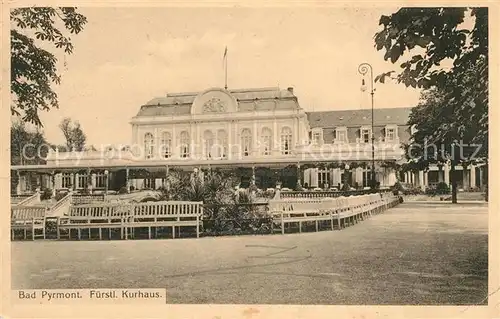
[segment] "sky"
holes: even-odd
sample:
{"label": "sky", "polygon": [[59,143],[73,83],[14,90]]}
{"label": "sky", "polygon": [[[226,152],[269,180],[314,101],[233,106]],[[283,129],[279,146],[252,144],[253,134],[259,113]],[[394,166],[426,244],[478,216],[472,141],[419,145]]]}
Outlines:
{"label": "sky", "polygon": [[[283,90],[292,86],[302,108],[308,111],[358,109],[371,107],[369,93],[360,91],[361,77],[357,66],[364,61],[373,65],[374,75],[399,68],[400,63],[392,64],[383,60],[383,52],[374,48],[373,36],[380,28],[378,22],[381,15],[395,12],[398,8],[343,8],[339,7],[309,8],[92,8],[79,7],[80,12],[87,17],[88,23],[82,33],[72,36],[75,52],[69,56],[60,55],[61,63],[65,62],[67,66],[61,67],[62,83],[54,87],[59,97],[60,108],[42,113],[45,137],[52,143],[64,143],[64,138],[57,125],[64,116],[80,122],[87,137],[87,144],[117,143],[130,144],[132,132],[129,122],[143,104],[155,97],[163,96],[167,93],[201,91],[211,87],[224,87],[223,53],[226,45],[228,49],[228,85],[230,89],[280,86]],[[418,102],[419,91],[396,83],[376,84],[375,108],[415,106]]]}

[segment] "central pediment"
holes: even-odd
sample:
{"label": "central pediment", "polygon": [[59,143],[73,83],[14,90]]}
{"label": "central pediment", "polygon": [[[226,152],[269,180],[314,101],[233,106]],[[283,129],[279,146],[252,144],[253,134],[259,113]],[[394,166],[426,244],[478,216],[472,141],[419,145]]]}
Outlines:
{"label": "central pediment", "polygon": [[224,89],[220,88],[212,88],[199,93],[196,97],[191,107],[191,114],[201,114],[224,113],[230,113],[238,111],[238,103],[235,97],[228,91]]}

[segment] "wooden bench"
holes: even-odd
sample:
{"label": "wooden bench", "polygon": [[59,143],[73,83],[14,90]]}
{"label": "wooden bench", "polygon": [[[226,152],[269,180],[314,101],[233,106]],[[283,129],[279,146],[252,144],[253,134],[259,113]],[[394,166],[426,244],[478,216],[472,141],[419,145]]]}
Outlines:
{"label": "wooden bench", "polygon": [[148,228],[148,238],[151,239],[153,229],[157,238],[158,228],[167,227],[172,227],[172,237],[175,238],[176,226],[180,234],[180,227],[196,227],[196,237],[199,238],[200,232],[200,225],[203,219],[203,202],[175,201],[165,201],[159,202],[139,203],[134,205],[131,217],[127,223],[127,227],[131,229],[132,236],[134,236],[134,228]]}
{"label": "wooden bench", "polygon": [[298,223],[300,233],[302,230],[302,222],[315,222],[316,231],[318,231],[320,221],[329,221],[333,230],[333,218],[331,213],[323,209],[322,200],[324,199],[316,198],[290,198],[288,199],[269,200],[269,211],[273,219],[272,231],[274,234],[274,223],[276,222],[281,224],[281,231],[283,235],[285,232],[285,224]]}
{"label": "wooden bench", "polygon": [[132,205],[128,204],[84,204],[86,205],[71,206],[68,216],[58,217],[57,238],[60,239],[66,235],[70,240],[72,229],[78,232],[77,238],[82,240],[82,230],[88,230],[88,239],[92,239],[92,229],[98,229],[99,239],[102,239],[103,235],[102,233],[103,229],[108,231],[108,239],[111,239],[111,234],[112,230],[119,230],[121,239],[126,239],[127,234],[126,227],[127,223],[131,217],[131,213],[133,209]]}
{"label": "wooden bench", "polygon": [[45,207],[35,206],[15,206],[11,208],[11,239],[15,241],[15,235],[16,231],[22,230],[24,234],[24,238],[22,239],[27,239],[28,235],[28,230],[31,234],[31,239],[34,240],[39,237],[45,239],[45,218],[47,210]]}
{"label": "wooden bench", "polygon": [[324,209],[330,212],[336,221],[335,225],[340,229],[344,228],[348,225],[353,225],[366,218],[370,217],[370,210],[367,204],[368,195],[357,196],[345,197],[343,196],[335,198],[324,198]]}
{"label": "wooden bench", "polygon": [[180,227],[192,226],[196,228],[197,237],[199,237],[200,231],[200,226],[203,216],[203,207],[202,202],[150,202],[148,203],[126,204],[91,204],[71,206],[69,216],[58,217],[58,228],[57,233],[58,239],[64,237],[71,238],[71,231],[75,229],[78,233],[77,238],[82,240],[82,230],[87,231],[88,239],[92,239],[92,229],[98,229],[99,240],[103,238],[103,230],[107,230],[108,239],[111,239],[111,230],[120,230],[120,239],[126,239],[135,237],[135,228],[148,228],[148,238],[152,238],[152,229],[154,229],[156,235],[159,227],[172,227],[173,238],[175,238],[175,231],[177,226],[180,234]]}

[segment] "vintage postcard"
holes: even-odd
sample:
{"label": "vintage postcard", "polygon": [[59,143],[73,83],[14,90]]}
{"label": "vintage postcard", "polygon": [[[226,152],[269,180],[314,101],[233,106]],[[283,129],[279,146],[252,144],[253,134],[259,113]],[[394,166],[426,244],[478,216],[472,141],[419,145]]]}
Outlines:
{"label": "vintage postcard", "polygon": [[498,5],[494,3],[310,2],[57,2],[6,2],[2,4],[2,73],[3,77],[2,176],[2,318],[132,317],[221,318],[372,318],[385,317],[456,318],[500,318],[498,243],[497,127],[498,115]]}

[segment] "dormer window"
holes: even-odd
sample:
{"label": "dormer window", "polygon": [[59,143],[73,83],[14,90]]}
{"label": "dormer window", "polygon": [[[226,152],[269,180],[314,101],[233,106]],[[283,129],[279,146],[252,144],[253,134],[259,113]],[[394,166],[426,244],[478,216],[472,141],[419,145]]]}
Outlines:
{"label": "dormer window", "polygon": [[323,132],[322,128],[314,128],[312,131],[312,144],[315,145],[322,145],[323,143]]}
{"label": "dormer window", "polygon": [[397,132],[397,126],[393,125],[387,125],[385,129],[385,141],[391,142],[397,140],[398,137]]}
{"label": "dormer window", "polygon": [[335,130],[335,142],[338,143],[348,143],[347,131],[347,127],[337,127]]}
{"label": "dormer window", "polygon": [[360,139],[361,143],[368,143],[370,142],[372,133],[371,132],[371,128],[365,127],[361,127],[360,132]]}
{"label": "dormer window", "polygon": [[410,134],[413,135],[418,131],[416,128],[416,124],[414,124],[410,126]]}

